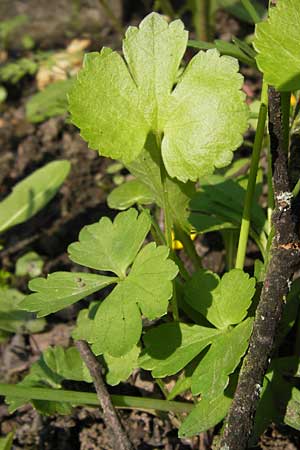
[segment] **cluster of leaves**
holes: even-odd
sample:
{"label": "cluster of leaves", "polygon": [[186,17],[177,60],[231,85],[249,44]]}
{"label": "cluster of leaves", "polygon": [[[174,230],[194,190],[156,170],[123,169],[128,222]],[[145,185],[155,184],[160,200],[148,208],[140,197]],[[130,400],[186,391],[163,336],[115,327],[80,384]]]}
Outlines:
{"label": "cluster of leaves", "polygon": [[[30,281],[29,286],[33,293],[23,298],[18,306],[41,317],[54,313],[90,296],[95,300],[79,313],[73,339],[87,341],[97,357],[103,358],[107,367],[107,382],[113,385],[127,379],[136,367],[151,371],[154,379],[178,374],[177,382],[167,398],[172,399],[190,389],[196,401],[195,407],[180,427],[180,436],[192,436],[208,429],[223,419],[231,403],[242,358],[247,349],[256,304],[264,271],[264,262],[256,262],[255,279],[239,269],[228,270],[221,278],[217,274],[199,267],[191,276],[182,270],[182,266],[167,246],[156,225],[155,216],[144,206],[153,204],[167,210],[172,226],[187,236],[193,227],[199,233],[239,229],[241,221],[248,175],[232,177],[232,168],[222,173],[218,170],[228,166],[248,124],[249,114],[241,88],[243,80],[236,60],[213,49],[198,52],[184,70],[179,69],[187,44],[188,36],[180,20],[169,23],[158,14],[149,14],[138,27],[129,27],[123,43],[123,56],[107,48],[87,55],[77,81],[70,87],[69,98],[72,121],[80,128],[82,137],[102,155],[120,160],[135,178],[118,187],[109,195],[108,202],[111,207],[122,210],[113,221],[106,216],[81,230],[78,241],[68,247],[70,261],[85,267],[81,272],[58,272]],[[296,10],[298,0],[280,0],[267,22],[258,25],[254,44],[258,54],[256,61],[268,82],[283,90],[300,89],[300,57],[294,44],[299,37],[300,24]],[[284,378],[289,361],[277,358],[265,379],[256,421],[255,438],[270,421],[279,419],[299,429],[299,421],[294,417],[299,411],[299,390]],[[21,383],[29,387],[40,386],[61,387],[63,379],[92,382],[75,346],[65,350],[58,347],[46,351]],[[267,260],[269,232],[264,211],[259,205],[252,205],[251,235],[261,251],[263,259]],[[279,32],[278,23],[288,23],[291,15],[298,24],[289,40],[281,46],[288,55],[285,65],[289,69],[274,73],[273,64],[280,65],[280,55],[269,49]],[[296,281],[287,299],[287,306],[278,339],[278,345],[293,326],[299,305],[299,287]],[[32,400],[29,393],[26,399],[7,398],[12,411],[29,400],[42,412],[48,414],[52,412],[69,413],[69,405]],[[281,390],[293,392],[284,417],[279,417],[276,395]],[[176,303],[179,308],[179,320],[172,321],[171,311],[176,318]],[[297,359],[293,363],[297,369],[288,375],[297,376],[299,363]],[[260,195],[261,187],[258,179],[256,198]],[[149,231],[158,242],[149,242]],[[195,183],[199,178],[201,185],[197,190]],[[140,214],[132,207],[139,204]],[[249,50],[240,43],[240,49]]]}

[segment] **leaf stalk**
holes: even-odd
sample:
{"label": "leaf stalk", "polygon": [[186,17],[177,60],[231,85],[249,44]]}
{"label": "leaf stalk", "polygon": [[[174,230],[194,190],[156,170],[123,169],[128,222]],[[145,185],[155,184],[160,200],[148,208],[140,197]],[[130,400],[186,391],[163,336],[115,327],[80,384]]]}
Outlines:
{"label": "leaf stalk", "polygon": [[248,239],[250,226],[251,212],[255,190],[257,174],[260,156],[264,135],[265,126],[267,115],[267,108],[265,104],[261,103],[259,114],[256,134],[254,143],[250,169],[243,214],[240,232],[236,263],[236,269],[243,269],[245,260]]}

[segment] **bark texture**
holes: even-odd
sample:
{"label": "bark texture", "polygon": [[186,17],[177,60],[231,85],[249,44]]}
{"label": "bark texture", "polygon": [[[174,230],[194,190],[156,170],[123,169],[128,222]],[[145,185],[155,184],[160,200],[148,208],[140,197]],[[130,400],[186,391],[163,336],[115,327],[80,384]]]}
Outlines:
{"label": "bark texture", "polygon": [[264,376],[268,367],[272,353],[276,331],[280,322],[286,297],[288,293],[292,276],[299,266],[300,256],[300,245],[296,227],[297,218],[293,215],[292,200],[288,171],[288,159],[284,147],[280,94],[270,87],[269,92],[269,126],[273,171],[273,182],[275,202],[275,210],[272,217],[274,236],[271,247],[268,268],[256,314],[248,351],[243,363],[234,399],[227,417],[223,435],[221,441],[221,450],[242,450],[247,448],[247,444],[252,431],[255,413]]}
{"label": "bark texture", "polygon": [[88,368],[93,379],[99,401],[103,410],[103,415],[106,426],[111,429],[111,436],[113,444],[113,448],[120,450],[133,450],[133,447],[129,440],[125,431],[122,426],[121,422],[113,405],[109,394],[107,390],[101,374],[101,366],[87,343],[82,340],[75,342],[83,360]]}

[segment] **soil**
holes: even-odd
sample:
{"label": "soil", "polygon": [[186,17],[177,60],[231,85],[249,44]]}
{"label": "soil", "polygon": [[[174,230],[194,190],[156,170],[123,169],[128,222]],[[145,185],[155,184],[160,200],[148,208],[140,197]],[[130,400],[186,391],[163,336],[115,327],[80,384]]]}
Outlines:
{"label": "soil", "polygon": [[[59,192],[47,207],[26,223],[18,226],[1,237],[6,247],[0,254],[1,269],[14,273],[15,262],[24,253],[34,249],[45,260],[44,274],[58,270],[73,270],[77,268],[67,259],[66,249],[68,244],[76,240],[80,229],[85,225],[97,221],[102,216],[115,214],[106,206],[106,196],[113,186],[112,176],[105,171],[110,162],[89,149],[79,135],[77,129],[66,121],[66,117],[53,118],[37,125],[26,122],[24,105],[29,95],[36,90],[35,78],[30,78],[10,93],[9,100],[0,117],[0,200],[6,196],[17,182],[47,162],[58,159],[66,159],[71,162],[72,171]],[[70,450],[110,450],[110,436],[103,422],[101,412],[94,408],[76,408],[70,416],[41,417],[31,406],[25,406],[11,415],[3,401],[0,405],[0,434],[5,435],[9,432],[15,430],[13,449]],[[0,370],[0,379],[6,382],[15,383],[21,380],[31,365],[49,345],[60,345],[67,347],[70,342],[70,333],[80,305],[76,305],[49,317],[45,331],[34,336],[16,335],[0,346],[1,365]],[[212,446],[213,431],[192,439],[179,440],[176,431],[177,419],[166,414],[154,415],[138,411],[120,411],[121,418],[135,448],[141,450],[155,449],[176,450],[209,450]],[[295,450],[300,448],[300,437],[290,429],[270,427],[261,439],[259,449]],[[133,374],[128,382],[109,390],[113,393],[161,397],[161,392],[143,371]],[[212,235],[198,243],[206,267],[219,272],[224,269],[224,250],[217,235]],[[219,38],[228,38],[232,33],[241,36],[244,28],[237,20],[222,12],[217,16],[217,33]],[[245,89],[249,98],[256,98],[261,84],[253,70],[243,69],[246,80]],[[124,13],[125,19],[136,21],[144,11],[139,2],[132,2],[131,7],[126,7]],[[12,276],[11,284],[26,293],[28,278]],[[119,39],[107,24],[106,37],[118,47]],[[53,47],[65,37],[60,34],[52,39]],[[254,262],[250,257],[249,266]]]}

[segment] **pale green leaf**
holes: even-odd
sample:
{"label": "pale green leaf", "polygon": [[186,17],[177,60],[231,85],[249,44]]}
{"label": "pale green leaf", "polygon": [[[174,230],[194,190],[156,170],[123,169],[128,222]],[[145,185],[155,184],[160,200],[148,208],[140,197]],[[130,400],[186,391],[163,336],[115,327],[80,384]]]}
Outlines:
{"label": "pale green leaf", "polygon": [[299,44],[300,38],[300,27],[299,0],[278,0],[276,6],[269,9],[269,19],[256,25],[256,36],[254,42],[254,46],[258,53],[256,58],[258,66],[263,73],[265,81],[269,84],[274,86],[280,91],[291,91],[300,89],[300,48]]}
{"label": "pale green leaf", "polygon": [[238,61],[228,56],[220,56],[217,50],[212,49],[205,52],[201,51],[192,59],[172,94],[173,103],[169,119],[165,125],[162,146],[163,159],[170,177],[178,177],[182,181],[193,180],[213,172],[215,167],[219,168],[228,165],[232,159],[232,153],[242,142],[242,135],[247,127],[247,110],[244,100],[245,95],[240,91],[242,84],[242,77],[238,72]]}
{"label": "pale green leaf", "polygon": [[142,249],[136,258],[129,274],[125,280],[120,282],[110,295],[102,302],[96,313],[90,340],[93,345],[93,351],[97,354],[107,353],[112,356],[118,357],[127,354],[139,340],[142,327],[141,314],[150,319],[157,318],[167,313],[168,301],[172,295],[172,280],[177,274],[178,270],[174,262],[168,259],[169,250],[164,246],[158,246],[154,243],[150,243]]}
{"label": "pale green leaf", "polygon": [[111,385],[116,385],[123,381],[126,381],[134,369],[138,367],[138,357],[140,352],[140,348],[138,346],[134,346],[130,352],[122,356],[117,358],[106,354],[104,356],[105,361],[108,367],[108,371],[106,377],[107,382]]}
{"label": "pale green leaf", "polygon": [[65,350],[62,346],[55,346],[47,349],[43,354],[44,360],[47,365],[53,372],[57,374],[64,379],[78,381],[84,381],[90,383],[93,381],[90,374],[88,369],[83,361],[79,352],[76,347],[71,347]]}
{"label": "pale green leaf", "polygon": [[131,209],[117,215],[113,223],[108,217],[104,217],[97,223],[84,227],[79,234],[79,242],[72,243],[68,248],[69,256],[71,260],[77,263],[94,269],[114,272],[119,276],[124,278],[128,267],[133,261],[141,246],[150,228],[151,222],[148,214],[144,212],[139,215],[135,209]]}
{"label": "pale green leaf", "polygon": [[184,24],[179,20],[174,21],[169,24],[163,17],[155,13],[150,14],[140,23],[139,28],[135,27],[129,27],[127,31],[123,44],[123,50],[126,61],[130,69],[131,74],[138,88],[139,96],[139,100],[146,120],[149,125],[149,130],[162,131],[168,114],[167,108],[171,91],[176,80],[179,66],[187,46],[188,32],[184,30]]}
{"label": "pale green leaf", "polygon": [[220,281],[218,275],[203,269],[199,269],[187,283],[185,291],[185,301],[202,314],[210,322],[218,328],[222,329],[226,328],[230,325],[239,323],[243,320],[251,303],[251,300],[255,292],[255,278],[249,278],[249,275],[238,269],[234,269],[224,275]]}
{"label": "pale green leaf", "polygon": [[195,407],[182,424],[179,429],[179,436],[182,438],[188,437],[192,437],[201,433],[213,427],[223,420],[227,413],[232,402],[232,398],[224,393],[212,399],[201,399],[199,403]]}
{"label": "pale green leaf", "polygon": [[11,194],[0,203],[0,233],[11,227],[27,220],[37,213],[41,209],[52,199],[67,176],[70,170],[70,163],[64,160],[52,162],[39,169],[16,185]]}
{"label": "pale green leaf", "polygon": [[109,207],[113,209],[124,210],[136,204],[149,204],[154,203],[154,196],[146,185],[141,181],[136,179],[123,183],[117,187],[108,195],[107,200]]}
{"label": "pale green leaf", "polygon": [[210,50],[206,53],[200,52],[192,60],[178,82],[178,69],[187,44],[187,34],[180,19],[169,24],[162,16],[153,12],[143,20],[138,28],[130,27],[127,32],[123,47],[125,61],[115,52],[105,49],[99,54],[93,53],[88,56],[69,97],[72,120],[81,130],[82,135],[92,148],[99,150],[101,154],[122,160],[127,164],[135,160],[147,146],[148,137],[155,134],[158,143],[162,137],[162,157],[169,175],[182,181],[195,180],[204,174],[213,172],[214,168],[226,166],[232,160],[232,152],[242,143],[242,134],[247,127],[247,108],[244,101],[245,95],[241,92],[242,76],[237,73],[239,63],[231,57],[220,56],[217,50]]}
{"label": "pale green leaf", "polygon": [[219,336],[211,345],[208,351],[195,370],[192,377],[192,391],[193,395],[201,394],[202,398],[213,399],[221,394],[227,386],[229,381],[229,375],[233,373],[247,349],[250,336],[252,329],[253,319],[247,319],[233,329]]}
{"label": "pale green leaf", "polygon": [[190,325],[175,322],[161,325],[150,330],[145,334],[144,339],[146,349],[144,353],[140,358],[140,366],[147,370],[152,370],[153,377],[163,377],[177,373],[184,367],[215,339],[219,334],[217,329],[204,327],[196,325]]}
{"label": "pale green leaf", "polygon": [[117,281],[116,278],[100,275],[85,273],[61,272],[56,272],[47,276],[47,279],[43,278],[34,279],[29,282],[29,288],[36,293],[26,296],[19,306],[28,311],[36,312],[39,317],[58,311],[88,296]]}
{"label": "pale green leaf", "polygon": [[80,128],[82,137],[88,142],[90,148],[99,150],[102,155],[111,157],[115,159],[121,159],[125,162],[135,159],[142,149],[149,129],[148,125],[139,109],[139,99],[138,90],[121,56],[105,47],[100,53],[91,53],[85,57],[83,69],[79,73],[78,78],[69,95],[70,109],[73,123]]}

